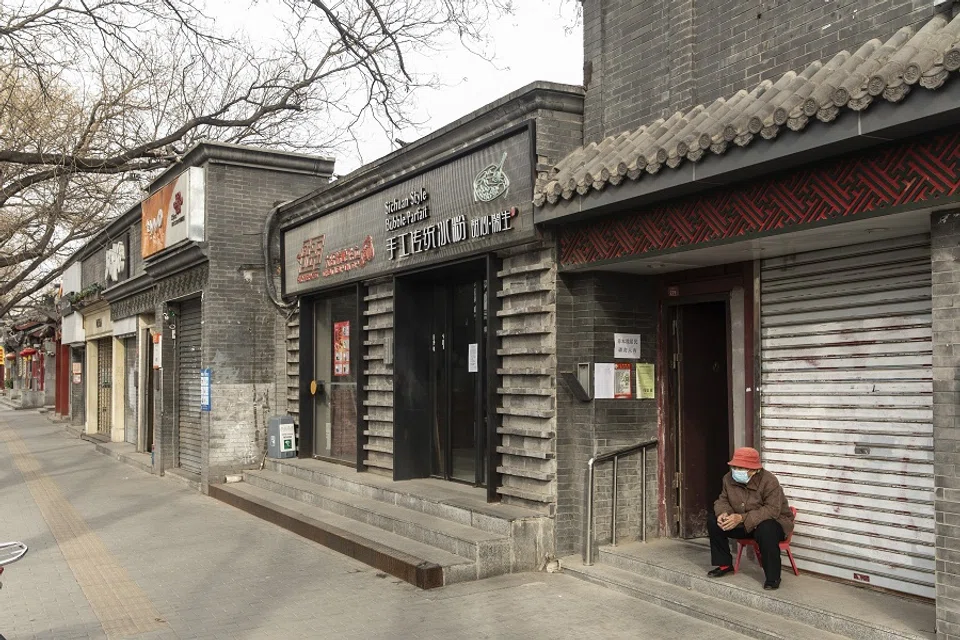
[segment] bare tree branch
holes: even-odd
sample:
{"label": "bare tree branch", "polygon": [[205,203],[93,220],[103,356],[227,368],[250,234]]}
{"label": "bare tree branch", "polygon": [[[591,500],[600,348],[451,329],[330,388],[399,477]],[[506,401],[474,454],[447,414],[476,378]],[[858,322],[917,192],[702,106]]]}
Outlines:
{"label": "bare tree branch", "polygon": [[174,164],[191,145],[203,140],[234,142],[325,154],[357,141],[358,131],[375,120],[387,134],[412,125],[410,96],[417,88],[435,81],[416,72],[409,63],[412,53],[425,54],[457,41],[482,53],[489,18],[510,11],[509,0],[258,0],[251,7],[273,9],[277,37],[267,41],[258,33],[228,33],[203,12],[202,0],[23,0],[0,4],[0,318],[39,297],[59,276],[64,260],[106,223],[144,197],[139,188],[156,173]]}

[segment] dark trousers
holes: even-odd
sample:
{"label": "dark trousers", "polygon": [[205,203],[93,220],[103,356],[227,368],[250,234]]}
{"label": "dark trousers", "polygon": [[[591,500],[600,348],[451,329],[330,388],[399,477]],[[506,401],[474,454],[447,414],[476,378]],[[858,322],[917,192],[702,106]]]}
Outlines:
{"label": "dark trousers", "polygon": [[753,539],[758,543],[764,572],[767,581],[779,581],[781,577],[781,561],[779,544],[786,538],[782,527],[779,523],[771,519],[761,522],[751,533],[747,533],[742,524],[729,531],[722,530],[714,517],[708,517],[708,526],[711,548],[711,561],[714,566],[733,566],[733,560],[730,549],[729,539]]}

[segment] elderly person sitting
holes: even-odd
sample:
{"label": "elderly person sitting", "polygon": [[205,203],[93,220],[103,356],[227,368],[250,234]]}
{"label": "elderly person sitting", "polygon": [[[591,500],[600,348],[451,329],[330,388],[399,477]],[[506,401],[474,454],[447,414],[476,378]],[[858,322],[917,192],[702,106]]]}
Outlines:
{"label": "elderly person sitting", "polygon": [[714,507],[716,520],[707,519],[711,546],[711,562],[717,567],[708,572],[709,577],[721,577],[734,571],[728,538],[742,539],[751,538],[757,542],[761,556],[765,577],[764,589],[778,589],[781,581],[781,562],[779,545],[794,528],[793,516],[783,491],[775,476],[762,468],[759,452],[753,448],[743,447],[737,449],[728,464],[731,470],[723,478],[722,492]]}

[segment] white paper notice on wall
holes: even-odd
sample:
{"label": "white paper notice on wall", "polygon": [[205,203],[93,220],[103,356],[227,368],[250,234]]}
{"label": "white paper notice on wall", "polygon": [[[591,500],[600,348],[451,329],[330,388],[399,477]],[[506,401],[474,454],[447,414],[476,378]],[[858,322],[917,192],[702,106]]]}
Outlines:
{"label": "white paper notice on wall", "polygon": [[614,359],[640,359],[640,352],[641,334],[614,333],[615,345]]}
{"label": "white paper notice on wall", "polygon": [[614,398],[615,382],[615,363],[595,363],[594,368],[594,399],[610,399]]}
{"label": "white paper notice on wall", "polygon": [[478,343],[470,343],[468,347],[468,372],[474,373],[479,371],[478,362]]}

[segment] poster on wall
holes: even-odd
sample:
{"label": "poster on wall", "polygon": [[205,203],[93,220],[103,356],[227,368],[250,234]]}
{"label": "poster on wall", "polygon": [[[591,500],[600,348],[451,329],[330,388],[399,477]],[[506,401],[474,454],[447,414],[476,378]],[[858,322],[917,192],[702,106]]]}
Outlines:
{"label": "poster on wall", "polygon": [[638,363],[636,366],[637,392],[638,399],[655,399],[655,365],[651,363]]}
{"label": "poster on wall", "polygon": [[614,397],[618,399],[627,399],[632,398],[631,381],[632,365],[629,363],[617,363],[615,368],[614,385]]}
{"label": "poster on wall", "polygon": [[333,342],[334,344],[334,376],[350,376],[350,321],[334,322]]}
{"label": "poster on wall", "polygon": [[209,368],[203,368],[200,373],[200,393],[201,411],[209,412],[211,409],[212,400],[211,395],[212,370]]}
{"label": "poster on wall", "polygon": [[615,367],[614,363],[596,363],[594,366],[594,397],[597,399],[610,399],[614,398],[615,382]]}

